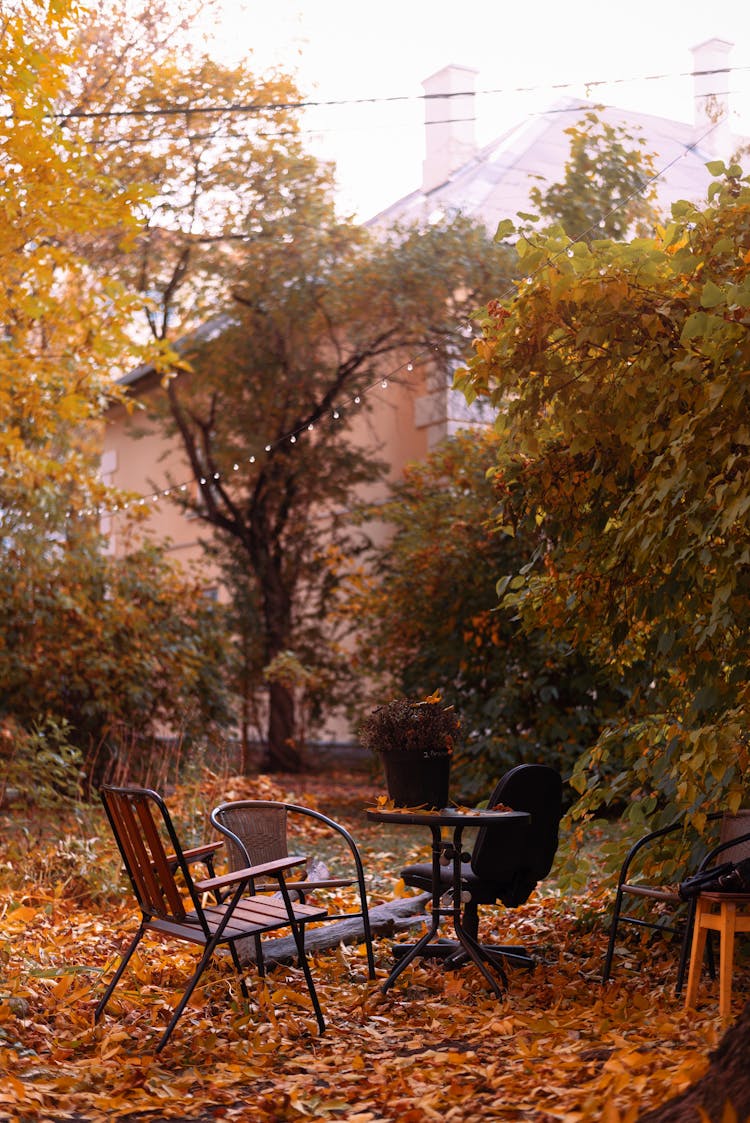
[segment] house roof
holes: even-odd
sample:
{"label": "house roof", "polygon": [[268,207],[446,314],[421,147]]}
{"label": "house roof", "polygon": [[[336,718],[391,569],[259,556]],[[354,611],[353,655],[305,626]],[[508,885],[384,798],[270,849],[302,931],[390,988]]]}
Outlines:
{"label": "house roof", "polygon": [[603,122],[623,127],[645,142],[644,151],[655,154],[657,205],[667,213],[670,203],[682,198],[698,203],[704,201],[711,177],[705,165],[713,158],[707,146],[696,142],[694,125],[611,107],[601,108],[594,102],[577,99],[566,99],[558,102],[548,110],[512,128],[483,148],[432,190],[419,189],[400,199],[371,219],[366,225],[373,227],[386,227],[398,222],[422,222],[459,212],[479,218],[493,231],[501,220],[509,218],[515,221],[518,212],[530,210],[529,191],[536,185],[542,188],[561,179],[570,148],[570,138],[565,131],[581,120],[585,113],[594,110]]}
{"label": "house roof", "polygon": [[728,58],[733,44],[714,38],[693,48],[694,120],[690,123],[569,97],[516,124],[479,150],[474,141],[475,70],[451,64],[425,80],[425,156],[422,186],[372,217],[365,225],[378,231],[398,223],[424,223],[460,212],[483,221],[492,233],[502,219],[516,220],[519,211],[530,211],[529,190],[536,185],[542,189],[561,180],[570,151],[570,138],[565,132],[593,110],[606,124],[623,128],[643,142],[643,152],[653,155],[657,207],[668,217],[670,204],[681,198],[702,204],[712,178],[705,164],[719,156],[729,162],[733,145],[744,138],[732,138],[729,132]]}

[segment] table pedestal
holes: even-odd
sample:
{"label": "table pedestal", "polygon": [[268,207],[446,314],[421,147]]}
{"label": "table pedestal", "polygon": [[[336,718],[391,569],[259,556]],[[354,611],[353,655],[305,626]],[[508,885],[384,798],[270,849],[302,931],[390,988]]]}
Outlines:
{"label": "table pedestal", "polygon": [[[457,967],[470,960],[477,966],[496,996],[500,997],[508,981],[503,966],[503,959],[512,959],[532,967],[533,961],[524,949],[480,944],[464,926],[462,920],[462,862],[469,862],[469,855],[463,852],[462,835],[465,828],[484,826],[500,827],[512,821],[530,821],[530,815],[525,812],[492,810],[484,811],[460,811],[456,810],[400,812],[381,809],[367,810],[367,817],[374,821],[429,827],[432,838],[432,898],[431,921],[428,931],[413,945],[394,945],[397,961],[381,989],[386,992],[411,962],[420,956],[444,958],[447,967]],[[441,881],[441,865],[444,860],[452,865],[452,898],[449,908],[442,903],[447,889]],[[451,919],[456,939],[451,940],[437,938],[443,918]],[[452,838],[448,840],[441,837],[444,826],[452,830]]]}

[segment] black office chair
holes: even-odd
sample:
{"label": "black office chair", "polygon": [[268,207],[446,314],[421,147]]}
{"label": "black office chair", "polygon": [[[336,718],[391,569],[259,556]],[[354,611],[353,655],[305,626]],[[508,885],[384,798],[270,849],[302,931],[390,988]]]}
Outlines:
{"label": "black office chair", "polygon": [[[463,927],[474,940],[478,938],[479,906],[500,901],[507,907],[516,907],[526,902],[538,883],[549,874],[558,848],[559,824],[562,814],[562,781],[559,773],[547,765],[523,764],[510,769],[498,782],[487,804],[489,809],[502,804],[513,810],[530,812],[531,822],[517,825],[510,836],[506,826],[501,832],[488,826],[479,830],[471,855],[462,864],[462,886],[466,897],[462,918]],[[402,869],[401,875],[406,885],[432,892],[432,863],[419,863]],[[488,949],[508,960],[529,967],[534,965],[534,957],[524,948],[505,945],[487,945]],[[445,940],[433,945],[432,954],[446,956],[447,966],[457,966],[467,958],[461,949],[455,955],[450,946],[456,942]],[[441,885],[446,893],[452,890],[452,865],[441,866]],[[399,955],[399,944],[393,950]]]}

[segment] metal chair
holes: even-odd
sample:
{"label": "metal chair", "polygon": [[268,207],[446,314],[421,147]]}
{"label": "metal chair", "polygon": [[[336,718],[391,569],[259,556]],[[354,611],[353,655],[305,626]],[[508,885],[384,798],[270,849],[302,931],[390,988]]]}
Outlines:
{"label": "metal chair", "polygon": [[261,800],[241,800],[222,803],[211,812],[211,821],[225,839],[230,869],[237,869],[255,862],[269,861],[285,857],[288,853],[289,833],[294,826],[295,817],[307,817],[337,836],[345,845],[354,868],[354,876],[337,877],[315,876],[313,867],[311,877],[306,871],[300,879],[287,883],[288,889],[304,901],[307,895],[316,890],[357,885],[359,898],[359,912],[327,913],[326,921],[348,920],[357,916],[362,916],[364,938],[370,979],[375,979],[375,966],[363,863],[355,840],[343,826],[319,811],[293,803]]}
{"label": "metal chair", "polygon": [[[619,927],[622,923],[642,928],[679,935],[682,940],[675,991],[681,993],[689,961],[696,905],[696,900],[685,902],[679,895],[676,885],[650,883],[643,879],[642,860],[661,841],[684,832],[684,825],[681,819],[662,828],[649,832],[638,840],[627,853],[619,874],[608,943],[601,982],[606,983],[611,974]],[[750,810],[744,810],[734,814],[716,812],[707,816],[707,821],[716,824],[718,831],[718,841],[705,855],[693,872],[699,872],[715,864],[716,859],[736,861],[750,856]],[[627,897],[662,907],[665,911],[655,919],[622,911]],[[707,945],[710,974],[715,975],[711,941]]]}
{"label": "metal chair", "polygon": [[[183,852],[168,811],[160,795],[149,789],[103,786],[100,795],[141,912],[141,922],[94,1014],[98,1021],[135,950],[146,933],[203,947],[202,955],[155,1050],[161,1052],[217,948],[227,946],[239,976],[241,993],[249,997],[235,945],[237,940],[250,937],[259,942],[261,934],[289,927],[294,937],[299,960],[321,1034],[325,1024],[304,949],[302,929],[305,922],[324,918],[325,910],[292,901],[284,877],[285,871],[301,864],[304,858],[292,857],[261,863],[220,876],[194,881],[190,867],[197,861],[210,861],[221,842]],[[274,897],[254,892],[255,881],[271,881],[278,893]],[[204,905],[202,896],[214,892],[218,902]],[[262,960],[257,969],[263,974]]]}
{"label": "metal chair", "polygon": [[[463,927],[476,941],[479,927],[479,906],[500,901],[507,907],[517,907],[527,901],[539,882],[550,873],[558,847],[560,821],[562,814],[562,780],[558,772],[549,766],[534,764],[521,764],[509,770],[498,782],[487,803],[489,809],[501,805],[531,814],[531,823],[517,826],[517,834],[509,845],[508,832],[493,832],[491,826],[478,831],[471,855],[465,855],[462,864],[462,889],[466,897],[462,919]],[[407,886],[432,891],[432,864],[418,863],[404,868],[400,874]],[[528,967],[534,966],[534,956],[526,949],[518,946],[488,944],[482,946],[509,961]],[[453,956],[449,941],[441,941],[434,946],[434,955],[446,954],[448,966],[458,966],[466,957],[460,952]],[[447,865],[441,868],[441,885],[446,893],[452,890],[452,869]],[[395,945],[394,950],[398,955],[403,945]]]}

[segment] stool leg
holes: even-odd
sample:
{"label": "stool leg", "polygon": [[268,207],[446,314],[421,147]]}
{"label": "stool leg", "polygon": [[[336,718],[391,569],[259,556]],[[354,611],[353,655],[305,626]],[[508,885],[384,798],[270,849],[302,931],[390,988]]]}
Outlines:
{"label": "stool leg", "polygon": [[688,978],[688,982],[685,1000],[685,1008],[689,1009],[695,1007],[707,936],[707,929],[702,925],[703,913],[705,907],[699,898],[697,905],[694,919],[692,945]]}
{"label": "stool leg", "polygon": [[720,951],[720,964],[719,1012],[722,1018],[729,1018],[731,1014],[731,1003],[733,964],[736,921],[736,904],[732,902],[721,903]]}

